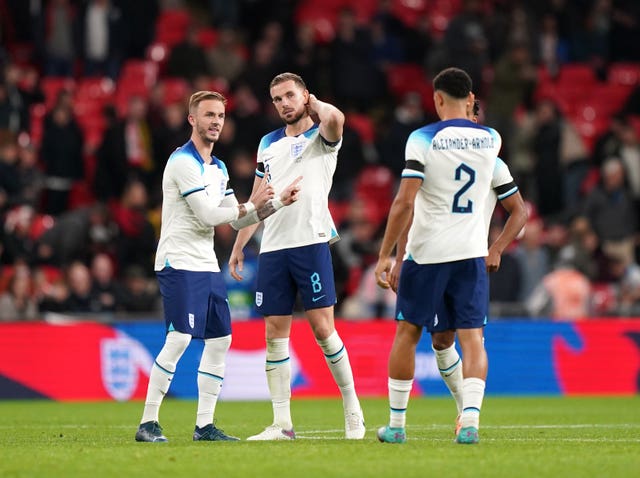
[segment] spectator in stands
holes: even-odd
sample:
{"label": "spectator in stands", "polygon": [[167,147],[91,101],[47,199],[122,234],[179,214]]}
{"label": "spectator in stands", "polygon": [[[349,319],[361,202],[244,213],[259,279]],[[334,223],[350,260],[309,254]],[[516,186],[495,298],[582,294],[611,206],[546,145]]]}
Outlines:
{"label": "spectator in stands", "polygon": [[404,36],[404,43],[405,61],[411,63],[426,66],[428,61],[429,53],[433,48],[434,44],[434,39],[432,34],[431,21],[428,13],[424,13],[419,16],[413,25],[406,28]]}
{"label": "spectator in stands", "polygon": [[90,270],[92,281],[92,286],[91,295],[98,304],[100,311],[105,312],[115,312],[123,308],[125,300],[123,288],[115,276],[114,265],[112,259],[105,253],[100,252],[92,258]]}
{"label": "spectator in stands", "polygon": [[131,313],[154,313],[160,311],[160,297],[155,280],[150,280],[141,267],[137,265],[130,265],[125,268],[123,273],[124,295],[124,301],[122,305],[122,310]]}
{"label": "spectator in stands", "polygon": [[0,193],[6,199],[0,202],[0,213],[7,207],[11,206],[15,198],[20,195],[20,182],[18,178],[18,147],[14,135],[7,131],[0,131]]}
{"label": "spectator in stands", "polygon": [[463,0],[462,11],[449,21],[443,40],[445,55],[443,59],[447,64],[438,66],[455,66],[463,69],[468,72],[472,79],[474,94],[483,96],[483,83],[482,73],[489,60],[488,51],[489,46],[484,25],[483,3],[479,0]]}
{"label": "spectator in stands", "polygon": [[197,77],[201,75],[210,75],[205,51],[198,41],[198,30],[193,26],[189,26],[185,39],[173,47],[169,56],[166,67],[166,76],[184,78],[191,82]]}
{"label": "spectator in stands", "polygon": [[4,321],[35,320],[38,316],[38,308],[37,303],[32,295],[31,274],[29,269],[26,265],[16,266],[8,283],[7,289],[0,294],[0,322]]}
{"label": "spectator in stands", "polygon": [[136,0],[134,1],[118,2],[122,12],[123,21],[124,21],[127,41],[126,46],[126,58],[144,58],[148,47],[153,39],[157,19],[160,7],[160,0]]}
{"label": "spectator in stands", "polygon": [[36,213],[33,207],[28,205],[19,205],[9,210],[2,226],[2,247],[0,251],[0,263],[9,264],[13,264],[19,261],[23,261],[30,263],[34,261],[36,244],[31,234],[31,230],[36,216]]}
{"label": "spectator in stands", "polygon": [[528,47],[525,43],[519,42],[511,45],[507,51],[497,62],[494,69],[494,75],[487,103],[487,116],[486,123],[501,132],[503,143],[501,154],[502,159],[510,165],[512,141],[514,133],[514,120],[516,109],[524,103],[528,103],[528,99],[536,86],[537,78],[537,71],[531,59]]}
{"label": "spectator in stands", "polygon": [[55,278],[49,278],[46,273],[43,266],[34,270],[34,297],[38,304],[38,309],[40,313],[56,313],[65,311],[67,308],[67,300],[69,296],[69,288],[61,272]]}
{"label": "spectator in stands", "polygon": [[117,227],[119,232],[117,239],[116,250],[117,264],[122,267],[135,264],[140,266],[149,276],[153,271],[153,257],[156,247],[156,238],[154,229],[148,218],[148,193],[146,187],[141,181],[133,180],[126,184],[120,201],[111,203],[110,208],[111,216]]}
{"label": "spectator in stands", "polygon": [[46,6],[44,24],[44,44],[46,57],[45,64],[46,75],[70,77],[74,74],[74,65],[77,55],[76,47],[77,41],[78,13],[71,0],[53,0]]}
{"label": "spectator in stands", "polygon": [[112,253],[116,243],[117,233],[117,228],[113,222],[106,207],[96,202],[94,205],[69,211],[56,218],[54,226],[43,233],[37,244],[37,260],[42,263],[54,265],[60,267],[70,264],[73,260],[88,261],[92,255],[100,251]]}
{"label": "spectator in stands", "polygon": [[522,278],[522,282],[518,298],[519,301],[526,301],[536,286],[551,269],[549,254],[543,244],[543,221],[539,218],[530,218],[523,230],[523,236],[514,251],[513,255],[519,264]]}
{"label": "spectator in stands", "polygon": [[535,116],[535,127],[532,140],[532,148],[534,155],[535,199],[540,215],[546,217],[560,214],[564,207],[563,173],[560,156],[560,152],[562,137],[562,120],[554,101],[544,99],[537,104]]}
{"label": "spectator in stands", "polygon": [[209,70],[214,76],[223,78],[230,84],[236,80],[244,70],[246,61],[244,47],[240,41],[238,31],[230,26],[223,26],[218,33],[217,43],[206,52],[207,61],[209,66]]}
{"label": "spectator in stands", "polygon": [[569,242],[565,246],[561,248],[558,255],[557,262],[573,264],[576,269],[584,274],[591,281],[603,280],[603,258],[599,240],[587,218],[584,216],[577,216],[572,220],[569,230]]}
{"label": "spectator in stands", "polygon": [[617,292],[617,312],[619,316],[636,317],[640,314],[640,266],[634,261],[629,263],[626,258],[618,255],[612,254],[609,258],[609,266],[611,275],[615,280],[615,284]]}
{"label": "spectator in stands", "polygon": [[16,134],[19,132],[22,125],[22,105],[20,97],[12,94],[8,84],[4,80],[0,78],[0,130],[7,131]]}
{"label": "spectator in stands", "polygon": [[320,94],[326,93],[327,86],[321,77],[324,65],[323,64],[324,60],[321,49],[317,43],[314,27],[310,22],[302,22],[295,25],[295,41],[289,45],[289,51],[286,56],[287,65],[283,69],[294,72],[304,78],[311,91],[316,91]]}
{"label": "spectator in stands", "polygon": [[73,261],[66,270],[66,279],[69,289],[69,295],[65,304],[64,312],[76,314],[85,313],[94,313],[105,312],[101,303],[97,296],[92,293],[93,282],[89,268],[83,263],[79,261]]}
{"label": "spectator in stands", "polygon": [[569,263],[559,263],[557,268],[545,276],[543,280],[536,288],[526,302],[527,309],[533,317],[549,316],[557,320],[573,320],[587,318],[590,312],[590,300],[591,286],[588,278]]}
{"label": "spectator in stands", "polygon": [[125,30],[123,13],[119,6],[108,0],[89,0],[85,7],[81,21],[84,61],[84,76],[107,76],[113,79],[117,79],[121,63],[125,53],[125,43],[127,36]]}
{"label": "spectator in stands", "polygon": [[46,176],[46,212],[53,215],[58,215],[67,210],[69,194],[75,182],[84,178],[84,165],[82,151],[84,141],[82,133],[73,116],[73,112],[62,97],[60,101],[54,106],[52,111],[45,117],[42,143],[40,151],[40,156]]}
{"label": "spectator in stands", "polygon": [[[514,309],[522,294],[523,280],[523,272],[521,264],[514,254],[512,250],[507,249],[502,254],[499,269],[491,274],[489,278],[489,295],[490,303],[496,308],[502,308],[506,311],[510,312]],[[488,239],[489,245],[493,244],[502,231],[503,224],[494,222],[490,225]]]}
{"label": "spectator in stands", "polygon": [[559,33],[558,21],[556,17],[553,13],[549,12],[543,15],[541,20],[537,38],[537,63],[544,67],[552,78],[558,75],[560,67],[569,60],[569,46],[566,38]]}
{"label": "spectator in stands", "polygon": [[97,165],[94,181],[94,187],[97,199],[105,201],[120,198],[127,182],[133,179],[141,179],[149,188],[159,171],[154,161],[152,132],[146,117],[147,111],[147,103],[145,99],[139,96],[132,96],[128,102],[127,116],[122,120],[115,122],[105,133],[103,140],[96,153]]}
{"label": "spectator in stands", "polygon": [[380,162],[391,170],[395,177],[399,179],[405,164],[403,151],[410,133],[427,123],[434,118],[427,118],[422,107],[422,97],[418,92],[410,91],[403,96],[402,101],[398,104],[394,110],[392,119],[388,127],[383,128],[378,147],[380,154]]}
{"label": "spectator in stands", "polygon": [[586,198],[584,206],[584,214],[588,218],[598,237],[602,242],[602,250],[607,254],[614,251],[626,259],[629,264],[634,258],[635,235],[638,231],[637,212],[631,194],[625,186],[625,171],[622,162],[617,158],[609,158],[603,165],[601,171],[601,183]]}
{"label": "spectator in stands", "polygon": [[[268,129],[268,125],[261,108],[260,97],[251,86],[251,83],[239,82],[236,86],[233,92],[234,108],[230,115],[234,122],[233,143],[236,147],[241,147],[245,148],[251,145],[259,144],[261,138]],[[269,84],[270,79],[261,85],[265,92],[264,84]],[[222,149],[219,154],[223,153]],[[225,130],[227,126],[225,123]]]}
{"label": "spectator in stands", "polygon": [[27,103],[19,86],[21,81],[22,73],[19,67],[14,63],[9,63],[4,69],[3,76],[0,80],[3,82],[6,93],[6,102],[9,109],[9,115],[8,128],[10,132],[17,133],[28,130],[29,126],[29,112]]}
{"label": "spectator in stands", "polygon": [[599,169],[606,159],[619,155],[620,149],[622,145],[621,139],[622,131],[625,125],[626,119],[624,114],[618,113],[611,117],[606,131],[596,140],[591,157],[591,164]]}
{"label": "spectator in stands", "polygon": [[33,144],[19,145],[18,154],[18,161],[16,169],[17,180],[19,184],[19,192],[16,196],[16,202],[30,205],[36,209],[40,208],[46,180],[45,175],[38,166],[38,153],[36,148]]}
{"label": "spectator in stands", "polygon": [[[162,171],[170,154],[180,145],[184,138],[189,136],[191,128],[186,119],[187,114],[185,105],[181,102],[174,102],[174,103],[164,106],[162,110],[162,122],[158,127],[153,129],[154,139],[153,149],[155,161],[158,170]],[[161,185],[157,183],[151,186],[156,188]]]}
{"label": "spectator in stands", "polygon": [[282,69],[277,57],[278,49],[279,45],[261,38],[253,47],[251,58],[244,71],[237,80],[238,84],[249,87],[260,104],[270,100],[268,92],[264,85],[269,83],[272,78]]}
{"label": "spectator in stands", "polygon": [[331,82],[333,92],[339,103],[346,109],[355,109],[362,112],[372,109],[386,94],[385,78],[382,72],[374,62],[372,56],[373,44],[369,28],[358,27],[355,11],[348,7],[344,7],[339,14],[336,35],[330,46]]}

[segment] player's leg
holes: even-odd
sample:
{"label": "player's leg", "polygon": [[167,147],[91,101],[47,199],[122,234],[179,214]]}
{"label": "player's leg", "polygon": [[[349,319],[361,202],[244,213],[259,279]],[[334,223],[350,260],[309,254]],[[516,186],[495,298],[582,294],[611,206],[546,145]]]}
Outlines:
{"label": "player's leg", "polygon": [[398,287],[396,311],[397,328],[389,359],[389,388],[390,418],[389,425],[378,430],[379,441],[391,443],[404,443],[406,439],[405,427],[407,409],[415,371],[415,351],[425,326],[438,326],[445,330],[449,328],[447,322],[438,323],[437,308],[442,302],[444,289],[449,275],[448,269],[437,264],[420,265],[411,260],[406,260],[403,264]]}
{"label": "player's leg", "polygon": [[206,325],[203,336],[204,340],[204,346],[197,376],[198,392],[198,401],[195,430],[193,436],[193,441],[236,441],[240,439],[226,434],[214,424],[215,409],[224,379],[226,355],[231,344],[231,322],[226,287],[222,273],[210,273],[210,285]]}
{"label": "player's leg", "polygon": [[191,335],[174,331],[167,333],[165,343],[155,360],[150,373],[144,408],[139,427],[135,437],[136,441],[153,442],[163,442],[167,440],[162,433],[162,429],[159,424],[159,410],[163,400],[170,386],[176,367],[177,363],[191,341]]}
{"label": "player's leg", "polygon": [[258,280],[256,296],[257,309],[265,315],[266,354],[265,369],[273,410],[273,423],[260,433],[249,437],[248,440],[289,440],[295,438],[290,408],[291,392],[291,367],[289,347],[289,340],[292,317],[291,312],[293,308],[295,297],[295,288],[288,271],[286,255],[285,251],[278,251],[271,253],[261,254],[259,260]]}
{"label": "player's leg", "polygon": [[484,393],[488,364],[487,355],[484,347],[483,330],[487,320],[488,308],[488,281],[484,257],[456,262],[456,273],[453,277],[448,291],[455,322],[455,326],[462,353],[464,359],[463,366],[462,398],[463,408],[461,417],[462,427],[457,437],[456,442],[464,444],[474,444],[479,442],[479,421]]}
{"label": "player's leg", "polygon": [[353,374],[347,350],[335,328],[333,306],[307,310],[306,314],[317,342],[324,354],[325,360],[340,391],[343,401],[343,409],[345,417],[345,438],[350,439],[362,439],[366,431],[363,413],[357,396]]}
{"label": "player's leg", "polygon": [[328,243],[322,243],[294,249],[290,251],[289,259],[291,264],[291,270],[301,296],[305,311],[316,341],[322,350],[327,364],[340,391],[343,399],[343,409],[345,417],[345,438],[350,439],[362,439],[366,431],[363,414],[356,392],[354,380],[347,350],[335,328],[334,317],[334,305],[336,301],[336,295],[331,255]]}
{"label": "player's leg", "polygon": [[458,329],[458,336],[464,359],[463,370],[463,380],[462,389],[463,409],[461,417],[461,430],[458,435],[458,443],[474,443],[478,441],[479,418],[483,400],[488,366],[488,361],[483,341],[483,328],[476,329]]}
{"label": "player's leg", "polygon": [[461,427],[462,399],[463,369],[462,366],[462,360],[455,347],[455,330],[446,330],[439,332],[434,332],[431,334],[432,346],[440,374],[448,388],[456,403],[457,413],[455,431],[456,437]]}
{"label": "player's leg", "polygon": [[415,366],[415,357],[416,347],[422,334],[422,327],[403,320],[397,322],[396,332],[389,357],[388,366],[388,391],[390,411],[390,417],[388,426],[378,429],[378,439],[383,442],[392,443],[404,443],[406,439],[405,427],[406,423],[406,414],[414,378]]}
{"label": "player's leg", "polygon": [[[151,369],[144,409],[141,421],[136,437],[136,441],[167,441],[158,422],[159,412],[162,401],[170,386],[178,361],[190,343],[192,336],[187,312],[190,302],[190,285],[191,277],[184,271],[175,270],[170,267],[156,273],[163,301],[165,321],[167,333],[164,346],[158,355]],[[188,311],[193,314],[193,308]]]}

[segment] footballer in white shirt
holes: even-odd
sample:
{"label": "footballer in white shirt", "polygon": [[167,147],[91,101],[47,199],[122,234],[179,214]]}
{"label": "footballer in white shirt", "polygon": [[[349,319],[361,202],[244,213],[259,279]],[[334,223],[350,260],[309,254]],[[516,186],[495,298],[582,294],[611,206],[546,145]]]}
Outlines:
{"label": "footballer in white shirt", "polygon": [[[402,267],[397,288],[396,333],[389,360],[389,386],[390,420],[388,425],[378,430],[379,441],[391,443],[404,443],[407,405],[413,382],[415,363],[415,348],[425,327],[432,335],[433,344],[438,344],[451,338],[450,347],[436,351],[436,360],[443,376],[460,369],[460,359],[452,343],[457,332],[464,359],[460,394],[462,406],[457,443],[474,444],[479,442],[478,426],[487,370],[487,357],[483,342],[483,331],[488,311],[488,273],[498,269],[502,251],[513,241],[524,225],[527,215],[523,200],[505,165],[498,157],[502,139],[496,131],[468,120],[468,110],[474,101],[470,76],[459,68],[447,68],[433,79],[435,105],[440,121],[418,129],[409,136],[405,152],[406,162],[399,190],[392,205],[375,272],[378,284],[385,289],[393,285],[391,253],[411,220]],[[488,249],[487,240],[488,217],[498,197],[510,215],[499,237]]]}
{"label": "footballer in white shirt", "polygon": [[[328,208],[328,197],[342,142],[344,115],[338,108],[317,98],[307,90],[304,80],[294,73],[281,73],[270,82],[270,92],[273,103],[285,126],[265,135],[259,144],[254,192],[265,180],[277,190],[297,176],[304,177],[304,190],[296,203],[265,220],[258,265],[256,305],[265,318],[267,347],[265,368],[273,407],[274,419],[272,425],[248,440],[288,440],[296,438],[290,411],[291,372],[289,340],[295,298],[300,294],[307,319],[342,395],[345,420],[345,438],[350,439],[363,439],[365,432],[364,418],[356,392],[347,351],[335,328],[334,311],[336,296],[329,243],[337,238],[337,232]],[[242,280],[243,250],[257,226],[251,226],[239,231],[229,262],[231,275],[238,280]]]}
{"label": "footballer in white shirt", "polygon": [[204,348],[198,370],[198,406],[193,441],[237,441],[235,437],[227,435],[213,425],[214,411],[224,378],[225,358],[231,342],[231,323],[226,288],[214,251],[213,242],[215,225],[230,223],[235,229],[256,223],[297,200],[299,177],[283,189],[280,197],[275,197],[273,186],[264,181],[257,185],[248,202],[239,204],[229,185],[229,176],[225,164],[211,153],[224,125],[226,98],[218,92],[198,91],[190,97],[188,120],[192,127],[191,139],[171,155],[164,170],[162,185],[163,193],[161,232],[156,257],[155,268],[163,301],[166,329],[165,343],[155,360],[150,375],[143,415],[135,437],[138,442],[167,442],[159,422],[159,411],[162,401],[168,390],[178,362],[192,338],[204,339]]}

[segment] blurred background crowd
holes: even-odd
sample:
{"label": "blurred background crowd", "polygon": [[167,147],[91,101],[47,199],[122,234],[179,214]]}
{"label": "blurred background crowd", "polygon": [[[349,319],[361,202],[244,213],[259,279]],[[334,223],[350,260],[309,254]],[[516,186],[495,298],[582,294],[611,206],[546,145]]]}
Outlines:
{"label": "blurred background crowd", "polygon": [[[430,79],[443,67],[458,66],[469,72],[482,105],[481,122],[496,128],[503,137],[502,154],[529,205],[530,219],[520,239],[504,254],[500,271],[490,278],[493,317],[552,317],[559,320],[603,316],[634,316],[640,312],[640,275],[638,239],[640,181],[640,2],[633,0],[161,0],[0,0],[0,320],[30,320],[57,313],[105,316],[158,317],[161,306],[152,267],[159,227],[162,171],[170,153],[189,139],[186,104],[193,90],[221,90],[229,99],[226,125],[213,153],[227,163],[237,197],[246,201],[253,183],[257,145],[262,135],[282,125],[268,98],[268,83],[282,70],[299,73],[318,97],[338,105],[348,117],[331,196],[331,209],[342,238],[333,248],[338,295],[337,316],[353,319],[392,318],[395,296],[376,287],[372,272],[385,222],[404,162],[404,144],[411,130],[435,120]],[[253,318],[253,288],[258,242],[248,249],[245,283],[228,283],[233,319]],[[215,245],[220,264],[225,266],[236,234],[227,226],[216,229]],[[491,223],[489,240],[499,232],[505,218],[499,205]]]}

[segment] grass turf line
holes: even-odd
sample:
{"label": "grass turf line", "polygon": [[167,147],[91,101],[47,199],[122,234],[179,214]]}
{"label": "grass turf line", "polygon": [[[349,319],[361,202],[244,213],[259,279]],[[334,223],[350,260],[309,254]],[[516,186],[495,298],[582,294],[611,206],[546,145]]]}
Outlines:
{"label": "grass turf line", "polygon": [[[0,474],[3,478],[43,476],[60,477],[119,477],[151,476],[192,477],[203,474],[219,477],[397,477],[427,477],[447,474],[480,477],[631,476],[640,465],[640,397],[490,397],[485,398],[481,419],[481,443],[477,446],[461,446],[453,443],[454,402],[449,398],[412,398],[408,409],[407,443],[403,445],[380,444],[375,437],[375,430],[389,419],[386,399],[367,399],[362,401],[367,427],[366,438],[361,441],[344,441],[342,406],[340,400],[293,399],[292,413],[299,439],[293,442],[194,443],[191,438],[197,405],[194,401],[166,400],[161,411],[161,423],[170,442],[166,444],[135,443],[133,438],[143,407],[141,402],[62,403],[43,401],[0,402]],[[244,438],[259,431],[271,421],[271,405],[267,402],[222,402],[217,405],[217,425],[227,433]]]}

